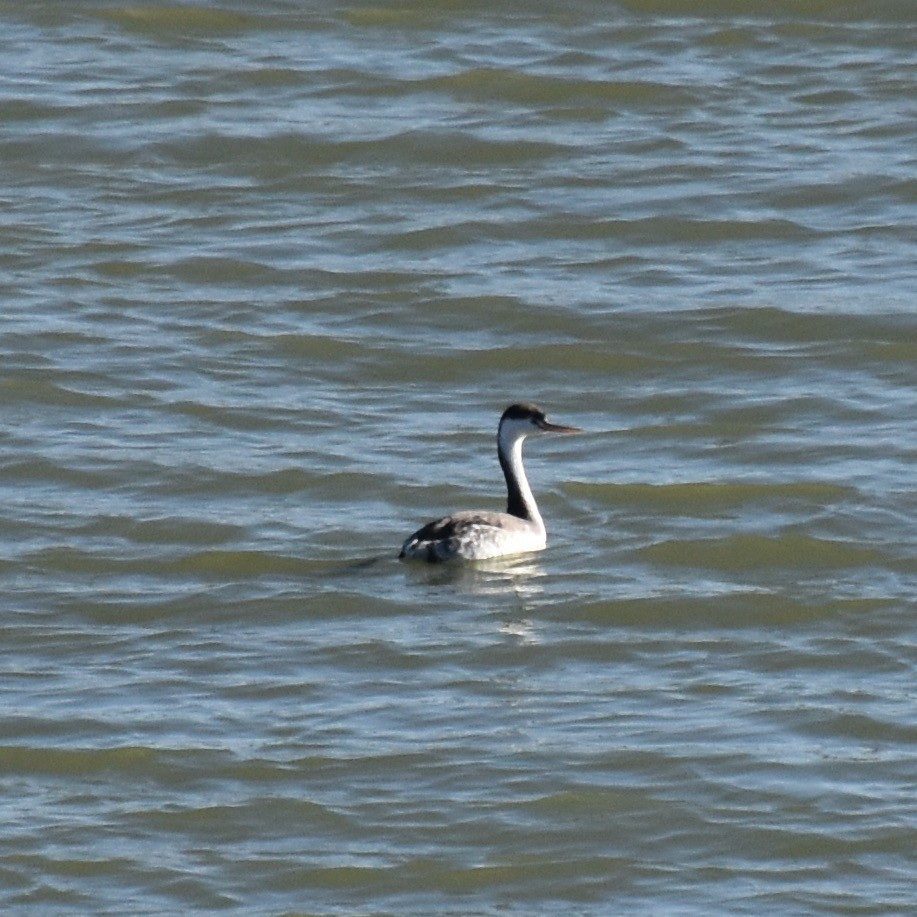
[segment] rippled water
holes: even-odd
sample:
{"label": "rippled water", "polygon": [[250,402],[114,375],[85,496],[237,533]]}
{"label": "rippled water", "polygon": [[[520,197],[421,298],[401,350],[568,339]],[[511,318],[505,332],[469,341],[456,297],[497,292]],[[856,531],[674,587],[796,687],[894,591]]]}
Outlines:
{"label": "rippled water", "polygon": [[[2,658],[0,733],[0,904],[9,913],[496,914],[909,913],[917,896],[915,417],[917,410],[915,16],[910,2],[847,3],[636,0],[514,6],[433,0],[425,3],[132,5],[80,2],[0,5],[0,292],[0,558]],[[502,484],[492,441],[501,408],[519,398],[541,402],[554,420],[588,428],[585,436],[529,443],[526,463],[550,531],[546,553],[488,565],[424,567],[395,561],[400,541],[423,521],[456,507],[500,507]]]}

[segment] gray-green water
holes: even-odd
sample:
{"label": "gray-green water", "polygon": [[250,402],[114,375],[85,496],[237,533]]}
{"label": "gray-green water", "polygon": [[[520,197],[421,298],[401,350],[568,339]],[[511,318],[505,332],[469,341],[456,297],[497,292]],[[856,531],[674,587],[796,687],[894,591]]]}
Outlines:
{"label": "gray-green water", "polygon": [[[0,698],[0,903],[4,913],[418,915],[907,914],[917,900],[917,559],[915,549],[917,15],[911,2],[842,3],[644,0],[517,5],[467,2],[138,5],[41,2],[0,6]],[[541,402],[554,420],[588,428],[587,436],[530,443],[526,463],[550,530],[548,551],[503,565],[424,568],[395,561],[400,541],[423,521],[456,507],[501,507],[502,483],[492,441],[501,408],[519,398]]]}

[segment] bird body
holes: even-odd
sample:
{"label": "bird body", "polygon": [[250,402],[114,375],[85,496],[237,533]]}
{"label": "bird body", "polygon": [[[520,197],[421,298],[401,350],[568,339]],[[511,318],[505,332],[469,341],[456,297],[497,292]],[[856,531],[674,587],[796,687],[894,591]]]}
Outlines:
{"label": "bird body", "polygon": [[417,531],[404,542],[399,556],[433,562],[452,559],[481,560],[542,550],[546,545],[546,529],[527,479],[522,462],[522,443],[528,435],[547,433],[576,433],[579,429],[549,423],[541,409],[532,404],[513,404],[504,411],[499,424],[497,438],[498,456],[507,484],[507,509],[505,513],[482,510],[460,511],[429,523]]}

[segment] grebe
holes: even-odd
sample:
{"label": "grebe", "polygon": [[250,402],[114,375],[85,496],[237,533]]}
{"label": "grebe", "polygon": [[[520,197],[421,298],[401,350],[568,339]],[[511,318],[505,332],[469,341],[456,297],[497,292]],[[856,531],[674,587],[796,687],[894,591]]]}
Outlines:
{"label": "grebe", "polygon": [[546,530],[525,474],[522,461],[522,446],[525,436],[544,433],[581,433],[578,428],[549,423],[540,407],[525,403],[508,406],[500,418],[497,435],[498,458],[506,480],[508,499],[506,512],[480,511],[461,511],[429,523],[417,531],[404,542],[399,557],[420,559],[432,562],[454,559],[479,560],[541,550],[546,547]]}

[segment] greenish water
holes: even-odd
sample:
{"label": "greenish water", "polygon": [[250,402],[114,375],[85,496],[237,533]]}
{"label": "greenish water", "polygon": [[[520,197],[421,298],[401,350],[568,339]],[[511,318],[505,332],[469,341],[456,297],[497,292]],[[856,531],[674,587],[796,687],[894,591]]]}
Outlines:
{"label": "greenish water", "polygon": [[[644,0],[610,5],[376,4],[0,5],[0,107],[0,661],[0,903],[6,913],[419,915],[909,913],[917,894],[915,775],[917,352],[913,7],[908,3],[680,3]],[[425,567],[395,561],[400,542],[422,522],[455,508],[500,507],[503,496],[493,437],[501,409],[519,398],[542,403],[553,420],[586,428],[586,435],[528,444],[526,464],[550,532],[547,552],[500,564]]]}

